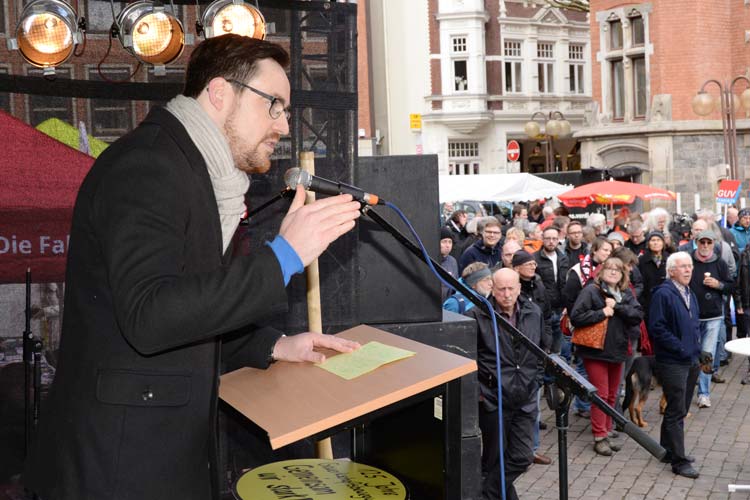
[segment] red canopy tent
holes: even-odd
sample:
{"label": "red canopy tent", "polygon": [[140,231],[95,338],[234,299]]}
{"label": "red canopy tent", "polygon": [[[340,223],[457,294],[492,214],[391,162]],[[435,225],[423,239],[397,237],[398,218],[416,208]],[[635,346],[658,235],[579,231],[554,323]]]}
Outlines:
{"label": "red canopy tent", "polygon": [[660,199],[665,200],[673,200],[677,198],[674,192],[642,184],[618,181],[601,181],[583,185],[556,196],[566,207],[585,207],[592,203],[607,205],[620,204],[632,204],[636,197],[646,200]]}
{"label": "red canopy tent", "polygon": [[67,146],[0,110],[0,137],[3,137],[0,159],[0,283],[24,283],[26,269],[31,268],[33,282],[63,282],[68,248],[69,232],[75,198],[83,179],[94,162],[93,158]]}

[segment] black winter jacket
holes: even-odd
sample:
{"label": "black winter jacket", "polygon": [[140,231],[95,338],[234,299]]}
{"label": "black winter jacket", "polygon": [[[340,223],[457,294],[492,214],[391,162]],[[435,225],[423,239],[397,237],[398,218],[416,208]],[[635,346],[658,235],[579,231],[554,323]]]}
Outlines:
{"label": "black winter jacket", "polygon": [[[699,306],[700,314],[699,319],[709,319],[723,317],[724,309],[723,296],[731,293],[734,287],[734,283],[730,275],[729,269],[726,263],[714,252],[707,262],[703,262],[698,259],[696,254],[697,250],[691,253],[694,267],[690,284],[690,289],[695,293]],[[721,283],[721,289],[714,289],[703,284],[704,277],[706,273],[710,273],[712,277],[718,279]]]}
{"label": "black winter jacket", "polygon": [[561,310],[565,307],[565,302],[563,299],[563,289],[565,285],[569,268],[570,268],[567,256],[560,250],[556,248],[557,260],[557,278],[555,275],[552,261],[546,256],[543,248],[533,254],[534,259],[537,263],[536,273],[541,277],[546,290],[547,295],[550,306],[555,313]]}
{"label": "black winter jacket", "polygon": [[[539,387],[539,376],[541,372],[541,364],[537,357],[519,342],[512,340],[510,334],[498,320],[503,405],[503,409],[518,409],[528,412],[536,411],[536,393]],[[497,407],[497,376],[496,372],[495,343],[493,338],[492,321],[484,308],[475,307],[465,314],[477,320],[478,329],[478,349],[477,356],[480,393],[485,408],[489,411],[494,411]],[[544,324],[542,312],[538,306],[526,300],[518,300],[517,305],[518,316],[516,327],[534,343],[540,345]],[[498,308],[492,295],[489,299],[494,308]]]}
{"label": "black winter jacket", "polygon": [[[576,346],[576,352],[580,357],[615,363],[621,363],[627,359],[628,347],[628,342],[637,340],[640,335],[640,323],[642,319],[642,310],[631,290],[627,288],[621,292],[621,301],[615,305],[613,316],[609,318],[604,346],[602,350],[595,349],[582,346]],[[604,308],[606,304],[605,297],[613,297],[605,283],[598,286],[594,280],[584,287],[575,304],[570,314],[571,323],[575,327],[580,327],[595,324],[605,319]]]}
{"label": "black winter jacket", "polygon": [[542,309],[545,325],[541,341],[541,347],[547,351],[551,345],[552,339],[552,327],[551,322],[552,310],[546,298],[546,291],[541,279],[537,274],[532,280],[527,280],[521,279],[521,294],[519,298],[525,300],[529,300],[537,305]]}
{"label": "black winter jacket", "polygon": [[662,252],[662,259],[658,268],[651,252],[647,250],[644,254],[639,257],[639,263],[638,268],[641,274],[643,281],[643,291],[641,297],[640,303],[643,309],[644,317],[648,319],[649,309],[649,304],[651,296],[655,287],[659,286],[666,278],[666,261],[669,255],[666,251]]}

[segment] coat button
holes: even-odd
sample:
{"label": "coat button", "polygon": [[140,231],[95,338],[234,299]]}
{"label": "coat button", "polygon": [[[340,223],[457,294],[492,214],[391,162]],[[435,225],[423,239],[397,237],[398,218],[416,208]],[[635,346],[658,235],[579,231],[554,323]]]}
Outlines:
{"label": "coat button", "polygon": [[149,401],[154,399],[154,395],[153,391],[149,388],[142,392],[142,399],[145,401]]}

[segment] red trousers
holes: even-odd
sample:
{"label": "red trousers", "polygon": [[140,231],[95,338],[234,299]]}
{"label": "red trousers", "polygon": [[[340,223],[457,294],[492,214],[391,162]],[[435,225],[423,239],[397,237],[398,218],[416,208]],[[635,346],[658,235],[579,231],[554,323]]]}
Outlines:
{"label": "red trousers", "polygon": [[[583,358],[583,363],[587,373],[589,381],[597,388],[598,395],[611,406],[614,407],[617,396],[617,390],[620,380],[623,364]],[[606,437],[613,426],[611,417],[607,415],[595,405],[591,405],[591,422],[592,432],[595,438]]]}

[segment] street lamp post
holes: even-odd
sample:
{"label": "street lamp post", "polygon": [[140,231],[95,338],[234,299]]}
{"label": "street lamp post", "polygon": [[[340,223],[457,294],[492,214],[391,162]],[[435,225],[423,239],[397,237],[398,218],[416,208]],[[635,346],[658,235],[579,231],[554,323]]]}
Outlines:
{"label": "street lamp post", "polygon": [[[530,119],[524,126],[524,131],[528,137],[535,139],[543,139],[545,143],[545,172],[554,172],[554,156],[553,139],[560,137],[565,137],[569,135],[571,131],[571,126],[569,122],[560,111],[550,111],[548,114],[538,111],[533,113]],[[544,120],[544,134],[541,133],[541,123],[536,121],[537,116]]]}
{"label": "street lamp post", "polygon": [[734,78],[731,82],[725,81],[723,85],[719,80],[709,79],[703,83],[700,90],[694,97],[692,101],[692,108],[695,113],[701,116],[706,116],[716,109],[717,102],[715,98],[706,92],[706,87],[713,82],[719,90],[719,107],[722,117],[722,127],[725,161],[729,167],[729,178],[734,179],[740,179],[737,154],[735,111],[741,107],[750,111],[750,88],[746,88],[742,93],[739,99],[733,92],[734,86],[738,81],[743,80],[750,86],[750,79],[742,75]]}

